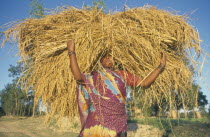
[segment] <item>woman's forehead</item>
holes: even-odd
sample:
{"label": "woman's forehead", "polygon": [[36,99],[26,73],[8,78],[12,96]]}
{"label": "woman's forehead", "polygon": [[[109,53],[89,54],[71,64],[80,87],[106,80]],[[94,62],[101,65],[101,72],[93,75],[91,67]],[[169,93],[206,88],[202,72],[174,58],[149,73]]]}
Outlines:
{"label": "woman's forehead", "polygon": [[108,53],[106,53],[102,55],[102,59],[103,58],[107,56],[110,56],[111,58],[112,54],[110,52]]}

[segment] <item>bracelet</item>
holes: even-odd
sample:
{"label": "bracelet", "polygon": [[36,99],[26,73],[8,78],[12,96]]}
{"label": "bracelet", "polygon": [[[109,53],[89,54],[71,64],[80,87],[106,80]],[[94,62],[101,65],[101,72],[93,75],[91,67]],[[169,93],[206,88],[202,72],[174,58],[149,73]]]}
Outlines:
{"label": "bracelet", "polygon": [[163,67],[161,63],[157,68],[162,72],[164,69],[164,65]]}
{"label": "bracelet", "polygon": [[71,56],[69,55],[75,54],[76,55],[75,51],[68,51],[68,55]]}
{"label": "bracelet", "polygon": [[82,80],[76,80],[77,84],[83,84],[84,81]]}

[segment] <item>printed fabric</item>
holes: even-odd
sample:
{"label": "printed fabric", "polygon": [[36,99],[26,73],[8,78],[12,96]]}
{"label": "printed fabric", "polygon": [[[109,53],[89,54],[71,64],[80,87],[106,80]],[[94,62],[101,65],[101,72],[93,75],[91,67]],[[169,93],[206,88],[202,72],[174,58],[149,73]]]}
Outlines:
{"label": "printed fabric", "polygon": [[123,137],[127,136],[127,127],[126,102],[126,91],[128,88],[128,86],[133,86],[137,85],[138,78],[133,75],[127,71],[118,71],[116,72],[108,69],[104,69],[100,71],[95,71],[90,74],[82,74],[84,80],[83,83],[78,84],[77,91],[77,99],[80,117],[81,123],[82,128],[80,134],[81,137]]}

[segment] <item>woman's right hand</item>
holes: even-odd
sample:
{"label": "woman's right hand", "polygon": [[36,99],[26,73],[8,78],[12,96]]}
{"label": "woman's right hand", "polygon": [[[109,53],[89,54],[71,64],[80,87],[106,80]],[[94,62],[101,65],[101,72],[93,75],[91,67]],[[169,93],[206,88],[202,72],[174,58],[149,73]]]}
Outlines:
{"label": "woman's right hand", "polygon": [[74,40],[69,40],[67,43],[67,48],[69,52],[71,51],[75,51],[75,49]]}

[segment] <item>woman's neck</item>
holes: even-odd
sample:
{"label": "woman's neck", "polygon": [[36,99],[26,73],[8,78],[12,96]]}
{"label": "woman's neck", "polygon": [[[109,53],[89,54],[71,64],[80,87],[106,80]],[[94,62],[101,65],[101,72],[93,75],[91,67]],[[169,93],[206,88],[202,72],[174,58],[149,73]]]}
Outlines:
{"label": "woman's neck", "polygon": [[113,72],[113,68],[111,67],[102,67],[109,70],[112,70]]}

